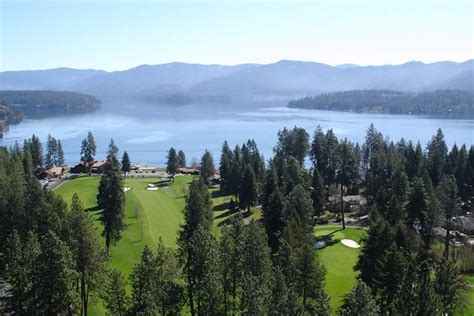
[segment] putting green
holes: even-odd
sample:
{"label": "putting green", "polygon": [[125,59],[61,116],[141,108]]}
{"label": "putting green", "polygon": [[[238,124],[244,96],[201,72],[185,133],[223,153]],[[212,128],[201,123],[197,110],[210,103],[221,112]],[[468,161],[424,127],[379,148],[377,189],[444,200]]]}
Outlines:
{"label": "putting green", "polygon": [[357,273],[353,269],[358,259],[360,249],[350,248],[343,245],[339,240],[346,239],[350,239],[355,241],[360,244],[361,239],[366,236],[366,230],[358,228],[347,228],[343,230],[338,226],[316,226],[314,230],[316,236],[326,241],[327,247],[316,251],[318,257],[325,267],[327,271],[326,278],[326,290],[331,299],[331,304],[334,314],[342,304],[344,296],[352,289],[356,282]]}

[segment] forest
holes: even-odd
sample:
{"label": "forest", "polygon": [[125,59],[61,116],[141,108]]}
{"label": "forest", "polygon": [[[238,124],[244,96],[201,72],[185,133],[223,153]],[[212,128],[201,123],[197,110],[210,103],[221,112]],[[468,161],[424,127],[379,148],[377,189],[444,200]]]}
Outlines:
{"label": "forest", "polygon": [[474,116],[474,95],[470,92],[459,90],[439,90],[428,92],[408,92],[388,90],[355,90],[351,91],[338,92],[305,97],[297,100],[292,100],[288,103],[288,107],[310,109],[338,111],[362,112],[395,114],[411,114],[420,115],[470,117]]}
{"label": "forest", "polygon": [[[0,239],[0,276],[3,295],[1,307],[6,312],[37,315],[68,314],[87,315],[89,299],[99,296],[111,315],[225,315],[236,314],[259,315],[452,315],[463,305],[468,288],[461,273],[474,273],[472,246],[455,246],[462,238],[462,217],[471,212],[474,193],[474,146],[455,145],[449,150],[440,129],[424,147],[402,139],[393,143],[370,125],[363,145],[338,138],[332,129],[316,128],[312,137],[302,128],[283,129],[278,134],[273,157],[265,162],[254,139],[232,149],[226,141],[223,145],[219,165],[215,167],[212,155],[206,150],[200,162],[200,175],[193,178],[185,194],[184,220],[178,229],[177,249],[165,247],[161,240],[153,247],[145,247],[129,278],[109,266],[110,250],[126,229],[124,214],[124,179],[130,170],[130,158],[127,153],[119,160],[119,150],[113,139],[107,151],[107,161],[110,167],[100,178],[97,199],[100,216],[93,220],[76,193],[70,201],[64,201],[59,195],[41,188],[33,174],[33,169],[44,162],[40,141],[34,138],[12,148],[0,147]],[[313,248],[318,220],[330,212],[328,201],[329,191],[339,192],[341,199],[348,194],[363,194],[369,205],[367,231],[355,269],[359,273],[357,285],[345,297],[339,311],[331,310],[330,299],[325,289],[325,270]],[[229,208],[235,215],[223,224],[220,235],[214,235],[212,228],[214,217],[211,196],[219,193],[233,196]],[[81,144],[81,160],[86,162],[95,160],[96,148],[94,136],[90,132]],[[172,148],[168,155],[167,171],[174,176],[179,165],[185,164],[185,156]],[[262,210],[260,220],[244,220],[245,213],[256,206]],[[221,180],[218,191],[211,191],[211,180],[218,170]],[[346,229],[344,208],[340,207],[341,229]],[[439,227],[445,231],[444,238],[435,234]],[[102,223],[100,233],[94,221]]]}
{"label": "forest", "polygon": [[4,137],[3,136],[4,130],[6,130],[7,129],[9,125],[16,124],[20,123],[23,119],[23,114],[21,110],[19,110],[19,108],[12,106],[8,103],[2,100],[1,102],[0,100],[0,138]]}
{"label": "forest", "polygon": [[21,110],[26,117],[48,117],[72,114],[85,113],[94,111],[99,108],[101,103],[99,100],[92,96],[76,92],[62,91],[34,90],[0,90],[0,100],[12,105]]}

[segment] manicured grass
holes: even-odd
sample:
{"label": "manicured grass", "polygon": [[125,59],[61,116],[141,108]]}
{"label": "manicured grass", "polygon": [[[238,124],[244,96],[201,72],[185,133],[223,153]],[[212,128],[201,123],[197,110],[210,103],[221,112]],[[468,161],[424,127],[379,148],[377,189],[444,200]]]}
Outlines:
{"label": "manicured grass", "polygon": [[462,306],[455,314],[455,315],[464,316],[469,316],[474,315],[474,274],[467,274],[463,276],[468,283],[468,289],[465,297],[464,298],[465,306]]}
{"label": "manicured grass", "polygon": [[347,247],[340,243],[340,239],[352,239],[359,243],[362,238],[366,236],[366,230],[357,228],[347,228],[343,230],[338,226],[315,226],[315,235],[324,239],[328,242],[328,246],[316,252],[320,261],[325,265],[327,273],[326,276],[326,290],[331,299],[331,304],[334,314],[342,304],[344,296],[352,289],[355,284],[358,273],[353,270],[353,268],[357,262],[360,250]]}
{"label": "manicured grass", "polygon": [[[193,180],[193,176],[177,176],[174,182],[169,185],[159,186],[159,190],[155,191],[146,190],[148,184],[156,182],[158,178],[126,178],[125,187],[132,188],[126,194],[125,214],[127,227],[123,233],[121,240],[111,247],[111,252],[110,266],[120,270],[128,277],[139,260],[145,244],[154,249],[160,236],[166,246],[176,248],[176,243],[179,227],[183,220],[183,212],[185,204],[185,197],[189,183]],[[70,201],[74,193],[78,194],[85,208],[90,211],[94,219],[98,218],[100,211],[96,209],[96,198],[99,182],[99,177],[81,177],[70,181],[58,188],[55,192]],[[213,230],[216,236],[220,236],[220,229],[227,219],[236,213],[229,211],[228,206],[231,196],[220,196],[216,189],[212,190],[215,220]],[[102,315],[106,312],[100,301],[92,302],[90,310],[90,315]],[[249,220],[260,218],[260,211],[255,208],[250,212],[243,213]],[[99,221],[95,221],[99,234],[102,230],[102,226]]]}

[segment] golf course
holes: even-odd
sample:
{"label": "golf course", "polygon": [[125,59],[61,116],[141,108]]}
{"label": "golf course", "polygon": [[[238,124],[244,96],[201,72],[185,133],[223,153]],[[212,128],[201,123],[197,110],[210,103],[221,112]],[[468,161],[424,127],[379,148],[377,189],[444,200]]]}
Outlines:
{"label": "golf course", "polygon": [[[125,209],[127,229],[123,232],[122,239],[111,248],[110,266],[118,269],[128,276],[139,259],[145,244],[153,248],[160,237],[166,246],[176,248],[176,240],[180,224],[183,220],[183,211],[185,204],[185,197],[189,183],[193,180],[193,176],[176,176],[174,182],[168,185],[164,185],[157,182],[157,178],[125,178],[125,187],[130,188],[126,193],[126,205]],[[315,235],[319,238],[323,238],[327,243],[326,247],[317,251],[318,256],[327,269],[326,286],[334,312],[340,306],[344,295],[348,293],[355,283],[357,273],[353,271],[360,249],[354,249],[343,245],[340,240],[346,238],[359,242],[365,234],[364,229],[348,228],[342,232],[338,226],[316,226]],[[99,181],[99,177],[80,177],[69,181],[60,186],[55,192],[70,201],[74,193],[78,194],[86,210],[90,212],[93,217],[97,218],[99,214],[97,208],[96,198]],[[220,236],[220,228],[225,220],[234,214],[227,208],[231,196],[220,196],[218,190],[212,190],[214,209],[214,224],[213,231],[216,236]],[[95,315],[100,315],[106,312],[100,300],[95,300],[90,308],[90,314]],[[259,208],[255,208],[243,215],[249,220],[258,220],[261,215]],[[155,191],[147,190],[148,184],[154,184],[159,188]],[[98,234],[102,229],[100,222],[96,220]]]}

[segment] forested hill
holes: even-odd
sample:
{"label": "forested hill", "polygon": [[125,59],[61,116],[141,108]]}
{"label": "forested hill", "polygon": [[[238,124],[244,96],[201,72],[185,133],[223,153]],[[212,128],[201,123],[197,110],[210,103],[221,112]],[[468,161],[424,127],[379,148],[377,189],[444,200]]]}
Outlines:
{"label": "forested hill", "polygon": [[12,106],[4,101],[0,101],[0,138],[4,137],[3,136],[4,129],[8,128],[8,125],[15,124],[17,124],[21,122],[23,118],[23,113],[16,107]]}
{"label": "forested hill", "polygon": [[100,101],[96,98],[92,96],[76,92],[62,91],[32,90],[4,90],[0,92],[0,101],[4,101],[20,109],[26,116],[35,117],[40,116],[42,117],[69,114],[84,113],[94,111],[101,105]]}
{"label": "forested hill", "polygon": [[352,91],[348,91],[325,94],[293,100],[289,102],[288,107],[297,108],[341,111],[398,114],[437,115],[446,116],[474,116],[474,94],[465,91],[457,90],[439,90],[431,92],[422,92],[418,93],[387,90],[356,90]]}

